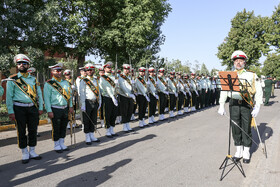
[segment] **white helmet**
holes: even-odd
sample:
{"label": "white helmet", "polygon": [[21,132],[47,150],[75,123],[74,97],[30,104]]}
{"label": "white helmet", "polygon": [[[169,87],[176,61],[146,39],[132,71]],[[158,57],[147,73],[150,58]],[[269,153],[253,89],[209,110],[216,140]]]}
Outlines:
{"label": "white helmet", "polygon": [[231,60],[235,61],[233,60],[237,59],[244,59],[246,61],[247,60],[247,56],[243,51],[239,50],[236,51],[235,50],[231,56]]}
{"label": "white helmet", "polygon": [[15,65],[16,63],[21,61],[26,62],[29,64],[31,63],[31,61],[26,55],[22,54],[19,54],[14,57],[14,61]]}

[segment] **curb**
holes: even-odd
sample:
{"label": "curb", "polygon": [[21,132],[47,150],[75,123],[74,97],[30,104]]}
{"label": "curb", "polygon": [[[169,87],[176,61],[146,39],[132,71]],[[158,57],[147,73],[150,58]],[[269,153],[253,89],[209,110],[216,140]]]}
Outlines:
{"label": "curb", "polygon": [[[8,125],[0,126],[0,132],[10,130],[15,130],[15,124],[12,124]],[[48,117],[47,119],[39,120],[39,126],[42,125],[48,124],[52,122],[51,121]]]}

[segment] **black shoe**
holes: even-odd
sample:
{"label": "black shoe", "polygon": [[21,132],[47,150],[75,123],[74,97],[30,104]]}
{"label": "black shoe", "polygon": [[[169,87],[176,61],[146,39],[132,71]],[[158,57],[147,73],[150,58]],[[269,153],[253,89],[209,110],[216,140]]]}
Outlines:
{"label": "black shoe", "polygon": [[242,158],[243,157],[238,158],[240,157],[232,157],[232,159],[236,162],[240,161]]}
{"label": "black shoe", "polygon": [[86,145],[91,145],[93,143],[91,142],[86,142]]}
{"label": "black shoe", "polygon": [[27,164],[29,161],[29,159],[24,159],[26,160],[22,160],[22,164]]}
{"label": "black shoe", "polygon": [[29,157],[32,159],[37,160],[41,160],[43,158],[39,155],[36,157]]}
{"label": "black shoe", "polygon": [[91,142],[100,142],[100,140],[98,139],[94,141]]}
{"label": "black shoe", "polygon": [[244,159],[243,157],[243,163],[248,164],[250,163],[250,159]]}
{"label": "black shoe", "polygon": [[132,129],[130,130],[129,131],[129,132],[133,132],[136,131]]}
{"label": "black shoe", "polygon": [[62,151],[64,150],[55,150],[55,152],[60,153],[64,152]]}
{"label": "black shoe", "polygon": [[112,136],[118,136],[118,134],[114,133],[116,134],[112,134]]}
{"label": "black shoe", "polygon": [[62,150],[63,151],[69,151],[69,150],[68,146],[67,148]]}
{"label": "black shoe", "polygon": [[107,138],[113,138],[113,136],[111,135],[106,135]]}
{"label": "black shoe", "polygon": [[144,128],[144,126],[139,126],[140,128]]}

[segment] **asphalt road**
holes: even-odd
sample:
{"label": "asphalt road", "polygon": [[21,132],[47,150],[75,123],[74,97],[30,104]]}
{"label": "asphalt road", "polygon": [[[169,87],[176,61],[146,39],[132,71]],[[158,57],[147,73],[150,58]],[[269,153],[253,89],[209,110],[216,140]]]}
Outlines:
{"label": "asphalt road", "polygon": [[[161,122],[148,128],[140,129],[136,121],[131,124],[135,132],[127,134],[122,132],[122,125],[117,125],[115,129],[119,136],[112,139],[105,137],[105,129],[99,128],[100,135],[96,132],[96,136],[102,141],[89,146],[84,143],[85,135],[80,129],[76,129],[76,145],[70,146],[70,150],[61,154],[53,152],[53,143],[51,139],[51,128],[50,124],[39,127],[40,135],[36,149],[37,153],[43,157],[41,161],[32,160],[26,165],[21,164],[21,151],[17,146],[16,131],[0,132],[0,145],[1,149],[0,156],[0,186],[127,186],[151,186],[155,187],[160,186],[265,186],[279,186],[280,180],[280,148],[279,139],[280,129],[279,122],[280,106],[279,102],[280,90],[276,90],[276,97],[271,99],[271,106],[262,106],[261,111],[257,118],[260,133],[267,150],[267,159],[264,155],[260,146],[253,145],[251,149],[252,157],[250,164],[242,164],[246,177],[244,177],[236,167],[220,182],[221,171],[219,168],[228,153],[228,139],[229,121],[226,117],[217,115],[218,106],[212,107],[193,113],[185,114],[170,121]],[[256,132],[253,129],[253,138],[259,144]],[[236,151],[231,141],[231,155]],[[70,145],[70,138],[67,134],[66,145]]]}

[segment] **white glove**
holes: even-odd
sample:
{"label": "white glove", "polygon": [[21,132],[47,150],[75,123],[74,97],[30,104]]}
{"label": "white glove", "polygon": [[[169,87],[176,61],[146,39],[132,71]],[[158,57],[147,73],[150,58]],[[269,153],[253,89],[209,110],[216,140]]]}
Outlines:
{"label": "white glove", "polygon": [[150,85],[150,81],[146,81],[148,82],[145,84]]}
{"label": "white glove", "polygon": [[134,101],[135,99],[135,95],[134,94],[130,94],[129,97],[133,99]]}
{"label": "white glove", "polygon": [[118,102],[116,98],[114,98],[112,99],[115,106],[118,106]]}
{"label": "white glove", "polygon": [[224,106],[224,104],[220,104],[220,106],[218,112],[220,115],[225,115],[226,114]]}
{"label": "white glove", "polygon": [[101,102],[99,102],[98,111],[101,107]]}
{"label": "white glove", "polygon": [[184,91],[183,92],[183,93],[186,97],[186,92]]}
{"label": "white glove", "polygon": [[159,97],[158,94],[157,96],[156,94],[155,96],[158,101]]}
{"label": "white glove", "polygon": [[146,94],[145,97],[148,102],[150,102],[150,100],[148,96]]}
{"label": "white glove", "polygon": [[135,82],[133,78],[131,81],[132,84],[135,84]]}
{"label": "white glove", "polygon": [[169,95],[169,92],[165,91],[164,90],[164,94]]}
{"label": "white glove", "polygon": [[76,89],[75,85],[71,85],[71,89],[74,90]]}
{"label": "white glove", "polygon": [[117,79],[113,82],[116,84],[118,84],[118,80]]}
{"label": "white glove", "polygon": [[197,91],[196,89],[195,91],[197,96],[199,96],[198,92]]}
{"label": "white glove", "polygon": [[192,97],[192,95],[190,91],[188,92],[190,97]]}
{"label": "white glove", "polygon": [[178,93],[175,93],[175,97],[178,97]]}
{"label": "white glove", "polygon": [[251,113],[252,117],[257,117],[258,114],[260,110],[260,105],[255,105],[255,107],[254,107],[252,112]]}
{"label": "white glove", "polygon": [[83,105],[82,104],[81,109],[82,111],[86,111],[86,107]]}

